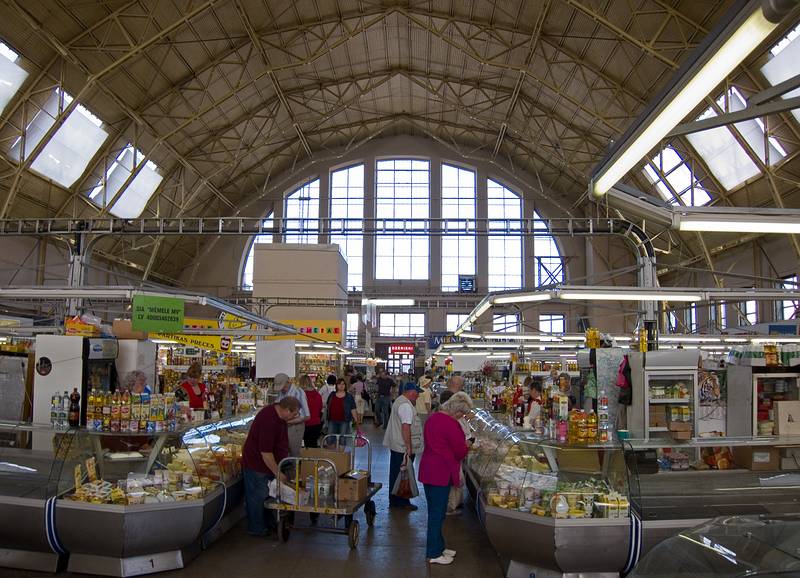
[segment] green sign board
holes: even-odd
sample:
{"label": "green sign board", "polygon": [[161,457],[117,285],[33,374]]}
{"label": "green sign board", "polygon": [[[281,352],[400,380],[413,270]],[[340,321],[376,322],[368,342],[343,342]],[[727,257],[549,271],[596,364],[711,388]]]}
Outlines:
{"label": "green sign board", "polygon": [[139,295],[134,295],[132,307],[132,329],[138,331],[168,333],[179,332],[183,329],[184,319],[184,304],[183,300],[175,298]]}

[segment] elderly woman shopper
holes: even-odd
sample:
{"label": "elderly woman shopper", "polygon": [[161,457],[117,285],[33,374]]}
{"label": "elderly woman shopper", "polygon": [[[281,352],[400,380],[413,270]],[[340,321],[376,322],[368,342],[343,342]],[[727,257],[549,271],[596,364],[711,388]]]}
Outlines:
{"label": "elderly woman shopper", "polygon": [[472,410],[472,402],[468,395],[462,392],[458,392],[442,405],[439,412],[434,413],[427,419],[424,429],[424,449],[419,468],[419,479],[424,485],[428,514],[426,556],[430,564],[451,564],[456,554],[454,550],[446,549],[442,529],[447,510],[450,487],[460,485],[461,463],[468,453],[468,446],[459,420]]}

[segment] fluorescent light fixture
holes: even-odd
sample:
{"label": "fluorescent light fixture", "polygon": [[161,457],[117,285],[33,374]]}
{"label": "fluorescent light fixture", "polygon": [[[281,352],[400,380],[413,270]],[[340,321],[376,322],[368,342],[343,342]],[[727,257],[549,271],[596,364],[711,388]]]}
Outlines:
{"label": "fluorescent light fixture", "polygon": [[484,334],[484,337],[496,339],[519,340],[530,340],[552,342],[556,342],[561,341],[562,338],[546,334],[501,332],[489,332]]}
{"label": "fluorescent light fixture", "polygon": [[777,218],[771,219],[766,217],[757,219],[749,218],[744,218],[739,219],[731,218],[698,219],[679,216],[678,228],[682,231],[715,232],[795,234],[800,233],[800,222],[796,219],[789,220]]}
{"label": "fluorescent light fixture", "polygon": [[295,343],[295,347],[298,348],[309,348],[310,346],[310,344],[306,343]]}
{"label": "fluorescent light fixture", "polygon": [[472,349],[482,348],[493,349],[516,349],[519,347],[518,344],[506,343],[477,343],[474,342],[465,344],[466,347]]}
{"label": "fluorescent light fixture", "polygon": [[492,307],[492,300],[488,300],[481,303],[477,308],[474,313],[475,319],[481,317],[486,311]]}
{"label": "fluorescent light fixture", "polygon": [[465,331],[460,334],[460,337],[468,339],[482,339],[483,337],[484,336],[478,333],[468,332]]}
{"label": "fluorescent light fixture", "polygon": [[701,301],[703,296],[698,293],[688,293],[672,291],[667,291],[658,289],[651,292],[645,292],[645,290],[640,290],[636,292],[621,290],[610,290],[608,292],[594,291],[562,291],[560,294],[561,299],[570,300],[594,300],[617,301],[659,301],[692,302]]}
{"label": "fluorescent light fixture", "polygon": [[371,304],[377,306],[415,306],[415,299],[399,298],[386,298],[384,299],[362,299],[362,304]]}
{"label": "fluorescent light fixture", "polygon": [[624,342],[628,342],[632,340],[632,338],[628,336],[612,336],[612,339],[618,341]]}
{"label": "fluorescent light fixture", "polygon": [[538,292],[536,293],[527,293],[515,295],[501,296],[494,298],[494,303],[499,305],[502,304],[506,304],[528,302],[537,302],[551,300],[551,294],[547,292]]}
{"label": "fluorescent light fixture", "polygon": [[510,354],[496,353],[492,353],[488,355],[487,354],[487,359],[510,359]]}
{"label": "fluorescent light fixture", "polygon": [[752,344],[775,343],[800,343],[800,337],[792,337],[780,336],[776,335],[774,336],[754,338],[750,340]]}
{"label": "fluorescent light fixture", "polygon": [[722,340],[726,343],[746,343],[750,340],[748,338],[740,337],[742,338],[736,337],[726,337]]}
{"label": "fluorescent light fixture", "polygon": [[564,341],[572,341],[581,342],[585,341],[585,336],[583,335],[564,335],[560,338]]}
{"label": "fluorescent light fixture", "polygon": [[721,342],[721,338],[717,337],[688,336],[671,335],[660,337],[660,341],[664,342],[687,343],[701,343],[706,342],[717,343]]}
{"label": "fluorescent light fixture", "polygon": [[235,340],[231,343],[235,346],[252,346],[256,345],[254,340],[250,341],[251,340],[245,341],[239,340]]}
{"label": "fluorescent light fixture", "polygon": [[653,148],[717,86],[776,28],[777,24],[771,22],[766,19],[758,2],[753,12],[724,42],[704,64],[694,71],[693,75],[654,118],[646,121],[646,127],[592,182],[592,193],[598,197],[604,195],[647,155]]}
{"label": "fluorescent light fixture", "polygon": [[457,352],[452,352],[451,355],[454,356],[475,356],[486,357],[492,352],[486,351],[461,351]]}
{"label": "fluorescent light fixture", "polygon": [[157,344],[177,344],[178,342],[173,340],[157,339],[152,339],[151,342]]}
{"label": "fluorescent light fixture", "polygon": [[326,350],[320,350],[316,351],[297,351],[296,354],[299,355],[338,355],[338,352],[334,351]]}

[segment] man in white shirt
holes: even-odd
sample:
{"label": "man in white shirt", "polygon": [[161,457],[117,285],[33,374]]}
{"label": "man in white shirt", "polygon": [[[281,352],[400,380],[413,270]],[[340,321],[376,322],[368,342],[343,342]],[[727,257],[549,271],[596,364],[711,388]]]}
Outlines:
{"label": "man in white shirt", "polygon": [[286,397],[292,397],[298,400],[300,407],[299,413],[293,418],[287,422],[290,456],[295,457],[299,457],[302,442],[305,430],[305,422],[311,417],[305,392],[291,382],[290,378],[285,373],[277,373],[274,378],[274,387],[277,391],[277,402]]}
{"label": "man in white shirt", "polygon": [[402,387],[402,392],[393,403],[384,438],[383,445],[390,448],[389,497],[390,507],[413,511],[419,508],[408,499],[398,497],[391,493],[400,471],[401,466],[409,462],[413,463],[415,454],[422,451],[422,430],[420,420],[415,410],[414,404],[419,396],[419,391],[415,383],[407,383]]}

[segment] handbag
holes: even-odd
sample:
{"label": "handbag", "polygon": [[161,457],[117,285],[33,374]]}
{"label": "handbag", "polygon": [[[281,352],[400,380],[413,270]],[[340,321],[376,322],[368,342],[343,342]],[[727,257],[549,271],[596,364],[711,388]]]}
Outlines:
{"label": "handbag", "polygon": [[413,462],[408,460],[401,466],[400,471],[391,493],[399,498],[410,499],[419,495],[419,490],[416,481],[415,473],[413,467]]}

